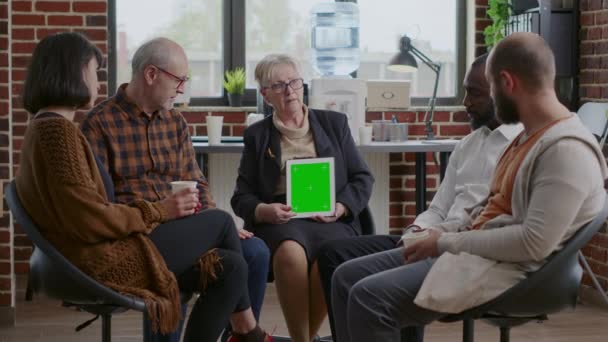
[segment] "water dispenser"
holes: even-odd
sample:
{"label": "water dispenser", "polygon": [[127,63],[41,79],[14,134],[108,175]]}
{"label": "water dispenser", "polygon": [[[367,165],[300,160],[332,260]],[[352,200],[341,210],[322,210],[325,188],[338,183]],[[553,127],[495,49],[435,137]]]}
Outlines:
{"label": "water dispenser", "polygon": [[320,3],[314,6],[311,11],[312,29],[311,39],[312,55],[312,63],[314,68],[323,76],[347,75],[358,69],[360,64],[359,37],[359,11],[358,7],[355,3],[347,2],[333,2],[329,3]]}

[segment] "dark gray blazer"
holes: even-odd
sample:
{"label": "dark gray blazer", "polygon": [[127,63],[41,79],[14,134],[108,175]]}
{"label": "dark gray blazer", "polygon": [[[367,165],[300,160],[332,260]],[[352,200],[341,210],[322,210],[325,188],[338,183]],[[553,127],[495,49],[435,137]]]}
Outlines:
{"label": "dark gray blazer", "polygon": [[[359,153],[352,138],[346,116],[341,113],[329,111],[309,109],[309,121],[318,158],[329,157],[335,157],[335,177],[336,201],[346,205],[351,215],[340,219],[351,225],[356,231],[361,232],[360,224],[358,218],[359,214],[367,205],[371,195],[374,179],[369,169]],[[281,159],[280,134],[272,122],[272,115],[248,127],[244,133],[244,148],[238,172],[235,191],[231,199],[231,204],[235,213],[245,221],[245,227],[251,229],[254,225],[254,214],[256,206],[260,203],[275,203],[274,194],[280,175]]]}

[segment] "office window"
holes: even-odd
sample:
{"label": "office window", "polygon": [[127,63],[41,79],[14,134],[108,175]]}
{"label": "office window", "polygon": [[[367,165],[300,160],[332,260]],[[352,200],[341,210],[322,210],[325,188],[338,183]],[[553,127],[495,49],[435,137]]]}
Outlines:
{"label": "office window", "polygon": [[[189,58],[191,73],[191,105],[227,105],[227,99],[222,86],[223,71],[245,65],[247,72],[247,89],[244,100],[244,105],[255,105],[255,93],[254,68],[260,59],[268,53],[288,53],[298,58],[302,65],[303,76],[307,82],[318,75],[312,68],[310,46],[311,24],[310,11],[317,2],[330,2],[334,0],[318,0],[312,1],[288,0],[147,0],[144,6],[137,0],[109,0],[111,47],[109,85],[112,92],[120,84],[129,80],[131,59],[136,48],[150,38],[164,36],[175,40],[184,47]],[[465,19],[464,0],[357,0],[360,11],[360,33],[361,65],[355,77],[366,79],[412,79],[413,104],[420,105],[430,96],[434,79],[432,72],[422,62],[416,74],[397,74],[386,70],[386,64],[397,51],[399,36],[408,34],[418,48],[431,58],[442,63],[442,70],[438,93],[438,104],[457,104],[460,97],[460,85],[464,72],[464,35]]]}
{"label": "office window", "polygon": [[222,0],[191,1],[187,0],[146,0],[144,7],[141,1],[129,0],[115,1],[116,35],[116,85],[129,81],[131,74],[131,60],[136,49],[143,43],[152,38],[162,36],[174,40],[183,46],[189,59],[189,64],[191,76],[190,88],[192,97],[217,97],[222,96],[222,89],[221,82],[223,70],[222,9]]}
{"label": "office window", "polygon": [[311,33],[311,24],[310,11],[315,4],[322,2],[332,2],[332,0],[309,1],[295,0],[246,0],[246,51],[247,87],[252,88],[257,86],[254,77],[255,66],[266,55],[272,53],[286,53],[298,59],[301,65],[303,77],[307,84],[311,78],[319,76],[313,69],[310,61]]}
{"label": "office window", "polygon": [[438,97],[456,97],[462,80],[458,73],[459,63],[459,48],[458,44],[459,20],[457,4],[458,0],[434,0],[414,1],[392,0],[357,0],[360,11],[360,36],[361,64],[356,77],[367,79],[407,79],[412,81],[411,97],[431,97],[435,78],[435,74],[418,59],[419,70],[412,74],[395,73],[386,69],[387,63],[398,51],[399,38],[406,34],[412,39],[414,45],[431,59],[442,66],[438,91]]}

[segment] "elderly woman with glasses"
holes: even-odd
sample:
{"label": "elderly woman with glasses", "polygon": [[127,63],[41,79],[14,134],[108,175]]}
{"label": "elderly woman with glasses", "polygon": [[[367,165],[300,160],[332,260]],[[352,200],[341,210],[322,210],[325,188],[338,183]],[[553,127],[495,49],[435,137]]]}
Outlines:
{"label": "elderly woman with glasses", "polygon": [[[231,201],[235,213],[244,219],[246,227],[268,244],[272,254],[271,264],[279,299],[291,337],[295,342],[309,342],[314,338],[327,312],[316,262],[319,246],[327,240],[357,236],[361,231],[358,215],[366,207],[372,191],[373,177],[355,146],[345,114],[330,111],[309,109],[303,102],[303,82],[297,61],[287,55],[269,55],[260,61],[255,70],[255,76],[264,99],[273,107],[273,114],[249,127],[244,134],[244,148],[234,194]],[[286,178],[285,167],[287,159],[334,157],[335,163],[335,211],[332,216],[316,216],[308,219],[294,218],[295,214],[286,203]]]}

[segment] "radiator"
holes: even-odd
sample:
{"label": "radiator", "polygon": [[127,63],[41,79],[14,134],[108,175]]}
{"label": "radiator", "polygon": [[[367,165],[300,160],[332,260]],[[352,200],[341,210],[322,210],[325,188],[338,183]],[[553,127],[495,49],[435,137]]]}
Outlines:
{"label": "radiator", "polygon": [[376,234],[389,234],[389,198],[390,180],[389,153],[362,153],[363,157],[367,164],[375,180],[370,200],[368,205],[372,213],[375,225]]}
{"label": "radiator", "polygon": [[241,155],[240,153],[210,153],[208,156],[208,175],[210,191],[216,204],[217,208],[221,209],[231,214],[235,221],[236,226],[243,229],[243,220],[235,215],[231,207],[230,200],[234,191],[236,182]]}

